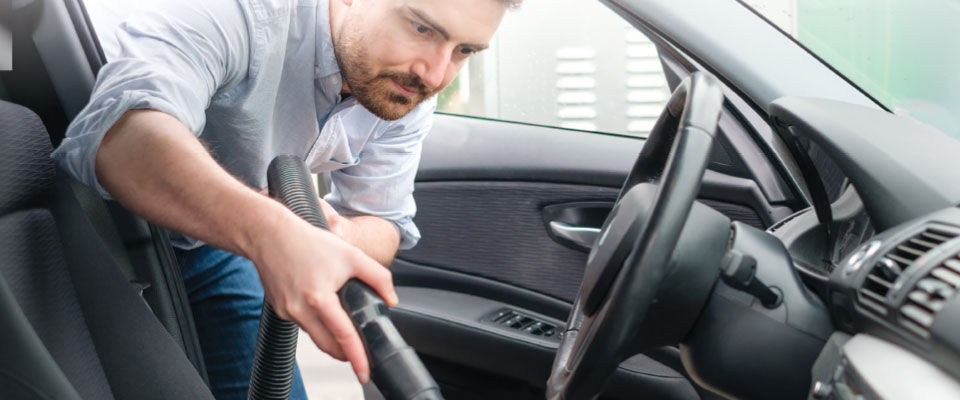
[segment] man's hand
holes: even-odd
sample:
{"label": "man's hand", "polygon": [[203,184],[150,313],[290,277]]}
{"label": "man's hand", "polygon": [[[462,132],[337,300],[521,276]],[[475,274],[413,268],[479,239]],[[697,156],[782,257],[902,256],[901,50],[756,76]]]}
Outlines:
{"label": "man's hand", "polygon": [[321,198],[318,199],[321,209],[327,223],[329,230],[333,233],[349,242],[348,238],[352,237],[357,233],[353,232],[356,228],[348,218],[344,217],[340,214],[328,203]]}
{"label": "man's hand", "polygon": [[322,199],[318,199],[323,213],[327,221],[330,231],[361,250],[384,266],[390,265],[399,246],[400,236],[395,226],[390,222],[382,218],[373,216],[364,216],[346,217],[340,214],[328,203]]}
{"label": "man's hand", "polygon": [[342,307],[337,292],[350,278],[358,278],[369,285],[391,306],[396,305],[397,299],[390,272],[358,249],[330,233],[314,227],[294,216],[294,221],[285,221],[265,230],[264,235],[266,239],[253,260],[258,267],[267,299],[280,317],[297,322],[320,349],[342,361],[350,361],[360,381],[366,383],[369,379],[369,363],[361,340],[349,317]]}

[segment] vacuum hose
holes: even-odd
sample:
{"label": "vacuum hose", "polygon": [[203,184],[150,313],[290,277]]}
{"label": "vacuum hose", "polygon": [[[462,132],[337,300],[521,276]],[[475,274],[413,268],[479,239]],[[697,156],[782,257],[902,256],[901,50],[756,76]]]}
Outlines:
{"label": "vacuum hose", "polygon": [[[412,347],[408,346],[390,320],[385,303],[370,287],[358,280],[350,279],[339,292],[341,302],[361,336],[370,362],[373,381],[387,400],[443,400],[439,388]],[[295,359],[298,328],[296,324],[279,318],[268,303],[264,301],[250,382],[249,399],[262,400],[285,399],[289,397]],[[293,156],[277,156],[268,167],[268,183],[270,195],[277,199],[306,221],[320,228],[328,229],[306,166],[301,159]]]}

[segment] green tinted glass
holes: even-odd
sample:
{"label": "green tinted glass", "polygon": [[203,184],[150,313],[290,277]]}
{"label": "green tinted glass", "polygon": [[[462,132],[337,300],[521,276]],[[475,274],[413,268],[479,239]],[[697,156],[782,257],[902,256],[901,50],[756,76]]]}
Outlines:
{"label": "green tinted glass", "polygon": [[931,125],[960,140],[960,50],[960,0],[744,0],[747,4],[769,19],[891,111],[914,118]]}

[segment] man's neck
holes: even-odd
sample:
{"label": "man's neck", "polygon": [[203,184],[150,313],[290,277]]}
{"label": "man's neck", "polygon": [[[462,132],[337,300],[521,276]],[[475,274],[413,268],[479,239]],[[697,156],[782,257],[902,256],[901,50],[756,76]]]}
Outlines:
{"label": "man's neck", "polygon": [[[343,0],[329,0],[329,18],[330,36],[335,54],[337,46],[338,34],[343,22],[345,14],[348,10],[349,5],[345,4]],[[344,99],[349,97],[351,92],[343,76],[343,71],[341,71],[341,95]]]}
{"label": "man's neck", "polygon": [[335,49],[336,47],[336,42],[338,38],[338,34],[348,7],[342,0],[329,0],[329,7],[328,11],[329,17],[329,24],[331,35],[331,40],[333,43]]}

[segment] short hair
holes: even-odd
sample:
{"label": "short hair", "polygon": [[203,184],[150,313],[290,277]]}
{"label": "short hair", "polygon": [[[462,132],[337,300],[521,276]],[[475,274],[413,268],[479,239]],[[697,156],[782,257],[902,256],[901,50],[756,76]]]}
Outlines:
{"label": "short hair", "polygon": [[498,0],[509,8],[516,8],[520,6],[523,1],[524,0]]}

